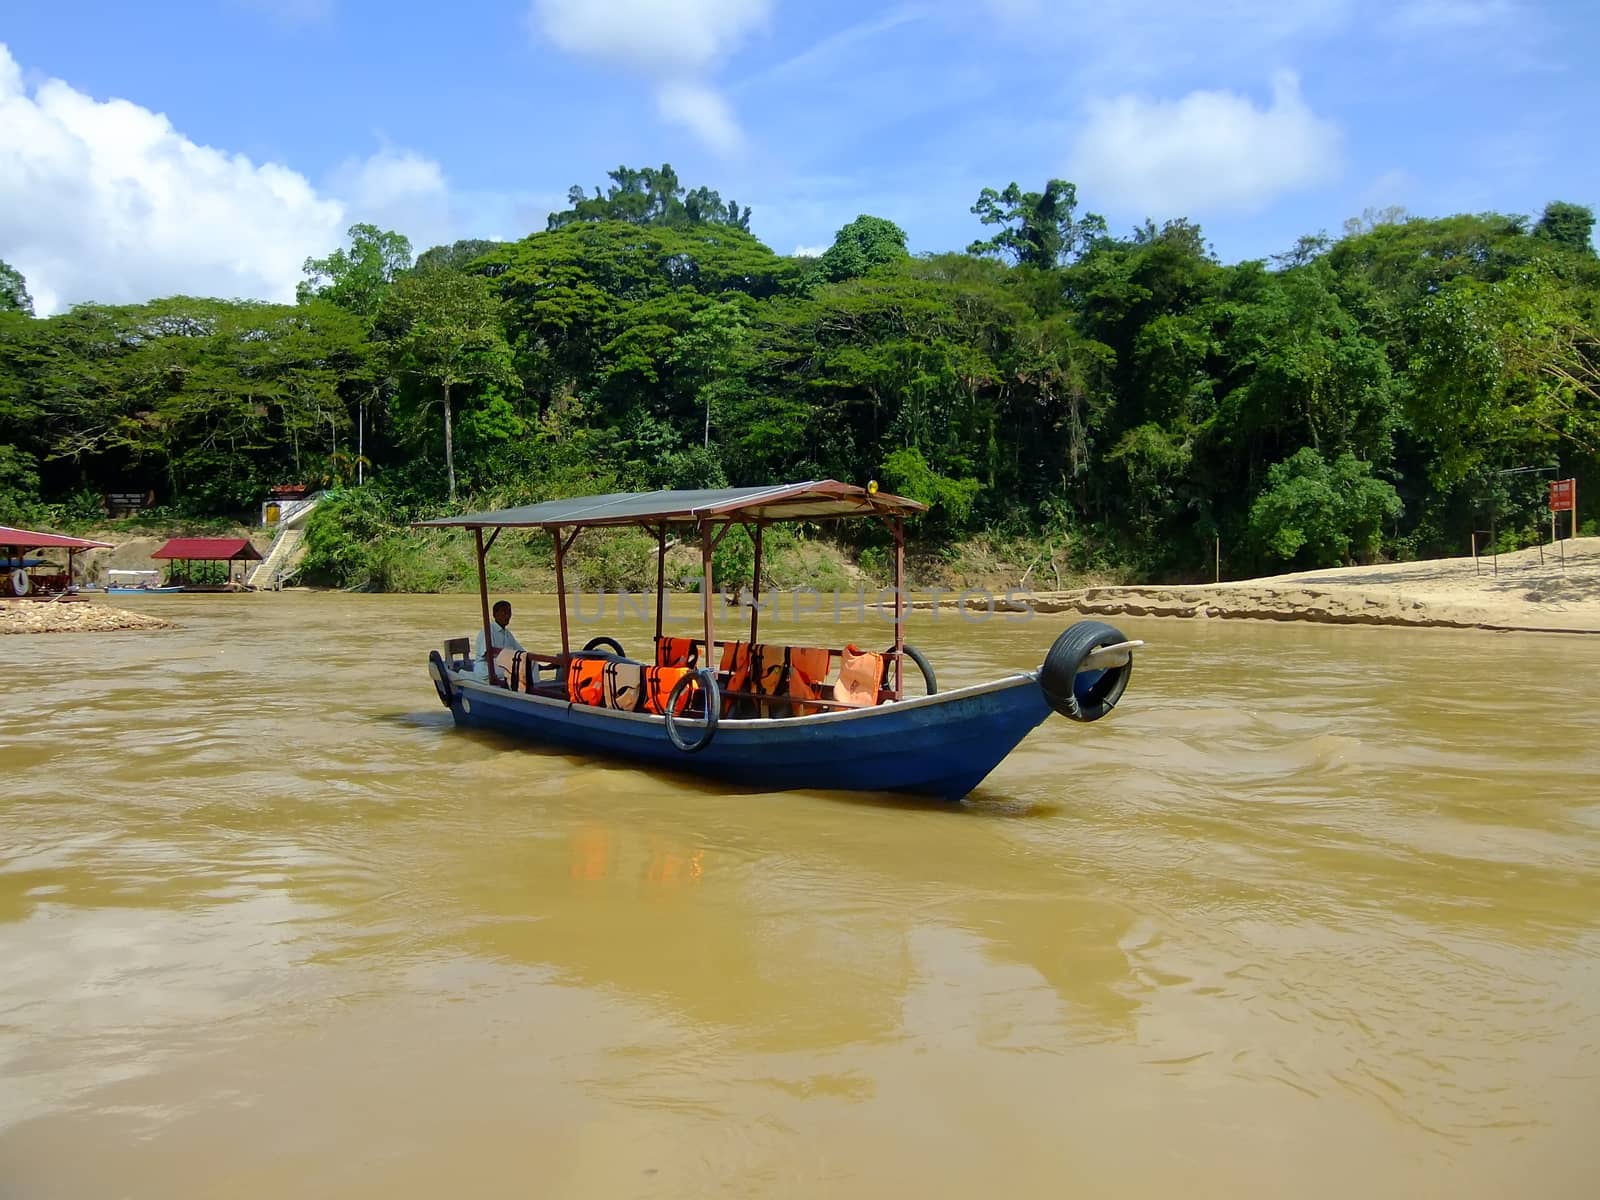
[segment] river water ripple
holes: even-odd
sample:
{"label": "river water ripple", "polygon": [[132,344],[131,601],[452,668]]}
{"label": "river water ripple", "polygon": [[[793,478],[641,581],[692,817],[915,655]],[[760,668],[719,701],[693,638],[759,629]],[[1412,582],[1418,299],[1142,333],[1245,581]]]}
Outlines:
{"label": "river water ripple", "polygon": [[[1123,707],[1094,727],[1051,719],[962,807],[707,788],[690,779],[544,753],[452,728],[422,669],[427,648],[474,627],[471,597],[171,596],[134,602],[184,625],[170,634],[1,638],[0,749],[8,794],[0,803],[0,1198],[139,1196],[966,1196],[999,1185],[1024,1196],[1593,1196],[1600,1107],[1600,648],[1576,638],[1215,623],[1120,622],[1148,642]],[[917,614],[910,631],[949,687],[1036,665],[1065,618],[975,622]],[[512,627],[530,644],[555,632],[549,601],[527,597]],[[794,641],[844,638],[820,624],[795,631]],[[622,641],[647,645],[647,627],[628,621]]]}

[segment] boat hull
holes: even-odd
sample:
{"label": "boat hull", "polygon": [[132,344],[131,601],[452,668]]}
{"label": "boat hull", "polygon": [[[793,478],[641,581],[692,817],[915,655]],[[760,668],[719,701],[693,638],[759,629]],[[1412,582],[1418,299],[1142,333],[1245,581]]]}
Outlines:
{"label": "boat hull", "polygon": [[136,587],[113,587],[104,588],[104,594],[113,595],[142,595],[176,593],[184,589],[180,586],[168,586],[144,588]]}
{"label": "boat hull", "polygon": [[[498,732],[553,748],[667,768],[759,791],[803,789],[902,793],[955,801],[970,793],[1051,710],[1034,674],[1020,674],[987,684],[871,708],[781,720],[722,720],[711,744],[694,755],[678,751],[669,740],[662,717],[571,704],[555,698],[530,696],[486,684],[468,675],[447,671],[451,711],[457,726]],[[689,740],[699,739],[700,722],[680,720],[679,727]]]}

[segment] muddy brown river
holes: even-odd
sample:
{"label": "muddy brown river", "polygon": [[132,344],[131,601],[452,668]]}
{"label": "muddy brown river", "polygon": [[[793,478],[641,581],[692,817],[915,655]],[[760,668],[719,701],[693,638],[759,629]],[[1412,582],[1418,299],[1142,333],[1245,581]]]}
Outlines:
{"label": "muddy brown river", "polygon": [[[175,633],[0,638],[0,1198],[560,1196],[1593,1197],[1600,1166],[1600,646],[1575,637],[1119,620],[1148,643],[1119,711],[1092,727],[1051,718],[962,806],[812,794],[740,792],[455,731],[424,673],[426,650],[476,627],[476,598],[288,595],[152,597],[127,604],[183,623]],[[921,613],[909,632],[950,686],[1035,666],[1067,618],[978,622]],[[549,601],[524,599],[512,627],[530,646],[555,630]],[[805,618],[794,641],[882,636]],[[649,644],[644,623],[620,627],[629,651]]]}

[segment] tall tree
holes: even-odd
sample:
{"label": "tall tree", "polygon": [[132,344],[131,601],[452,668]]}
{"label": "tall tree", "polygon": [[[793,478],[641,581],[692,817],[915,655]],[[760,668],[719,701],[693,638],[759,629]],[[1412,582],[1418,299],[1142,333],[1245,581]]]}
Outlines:
{"label": "tall tree", "polygon": [[465,270],[478,259],[504,247],[505,243],[483,239],[462,239],[448,245],[434,246],[418,255],[413,269],[419,272],[444,269],[451,270]]}
{"label": "tall tree", "polygon": [[838,231],[833,243],[818,260],[817,271],[821,279],[835,283],[861,276],[878,267],[909,258],[906,232],[889,220],[862,214]]}
{"label": "tall tree", "polygon": [[607,173],[613,184],[603,193],[598,186],[590,197],[579,184],[571,187],[568,194],[569,209],[550,214],[546,228],[552,231],[577,222],[624,221],[633,224],[680,226],[707,224],[727,225],[748,232],[751,211],[731,200],[724,201],[718,191],[701,186],[688,192],[669,163],[658,168],[637,169],[621,166]]}
{"label": "tall tree", "polygon": [[726,301],[705,307],[690,318],[688,328],[676,338],[671,360],[680,367],[691,382],[704,413],[702,446],[709,449],[714,403],[740,389],[740,364],[749,341],[748,322],[738,301]]}
{"label": "tall tree", "polygon": [[0,260],[0,311],[20,312],[30,316],[34,315],[33,301],[27,289],[25,280],[22,274],[4,260]]}
{"label": "tall tree", "polygon": [[1076,220],[1077,195],[1074,183],[1052,178],[1042,192],[1023,192],[1014,181],[1001,193],[985,187],[971,210],[985,224],[1003,227],[991,239],[974,241],[968,248],[968,253],[1006,257],[1015,263],[1046,269],[1070,262],[1107,231],[1104,218],[1092,213]]}
{"label": "tall tree", "polygon": [[442,407],[449,497],[453,502],[457,495],[451,389],[470,384],[515,386],[517,381],[503,327],[501,306],[490,281],[480,276],[448,271],[436,271],[406,275],[395,281],[379,312],[376,328],[396,371],[436,387]]}
{"label": "tall tree", "polygon": [[308,258],[302,267],[306,278],[297,288],[297,299],[302,302],[315,298],[324,299],[369,319],[375,316],[389,287],[400,273],[411,267],[412,253],[409,240],[399,233],[380,230],[371,224],[355,224],[346,231],[351,243],[348,251],[340,247],[324,258]]}
{"label": "tall tree", "polygon": [[1543,237],[1578,253],[1593,257],[1595,253],[1592,237],[1595,219],[1593,210],[1584,206],[1563,202],[1553,202],[1547,205],[1534,230],[1536,236]]}

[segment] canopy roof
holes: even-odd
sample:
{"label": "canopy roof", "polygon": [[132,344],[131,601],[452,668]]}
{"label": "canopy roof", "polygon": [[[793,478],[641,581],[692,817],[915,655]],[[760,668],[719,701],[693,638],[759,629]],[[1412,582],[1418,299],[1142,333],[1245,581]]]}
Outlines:
{"label": "canopy roof", "polygon": [[260,560],[262,556],[247,538],[220,538],[189,537],[171,539],[151,555],[151,559],[186,560]]}
{"label": "canopy roof", "polygon": [[619,526],[693,522],[709,518],[776,520],[830,519],[879,515],[913,515],[927,510],[923,503],[830,480],[760,487],[620,493],[546,501],[538,504],[419,522],[417,526],[474,528]]}
{"label": "canopy roof", "polygon": [[111,548],[110,544],[49,533],[30,531],[9,527],[0,526],[0,546],[23,549],[33,549],[58,548],[78,551],[99,548]]}

